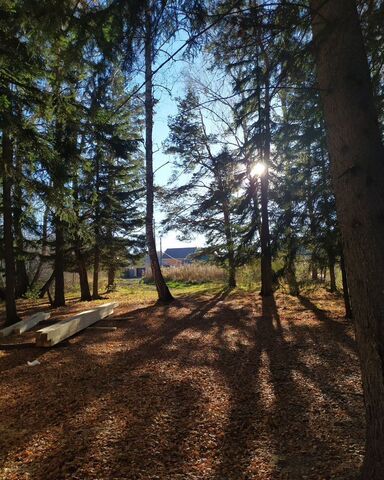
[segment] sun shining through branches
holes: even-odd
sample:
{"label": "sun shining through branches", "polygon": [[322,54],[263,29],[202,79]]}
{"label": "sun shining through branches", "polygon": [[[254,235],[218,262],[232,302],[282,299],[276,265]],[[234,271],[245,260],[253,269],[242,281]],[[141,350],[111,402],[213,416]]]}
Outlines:
{"label": "sun shining through branches", "polygon": [[[48,0],[4,0],[0,8],[0,214],[0,338],[0,376],[5,428],[0,427],[1,478],[19,479],[118,478],[273,480],[308,478],[356,478],[361,465],[361,480],[384,479],[384,292],[384,159],[383,0],[284,1],[252,0],[104,0],[100,1]],[[64,349],[36,350],[36,342],[47,331],[61,330]],[[101,320],[96,313],[109,297],[121,306],[92,330],[87,322]],[[364,405],[366,433],[364,439],[362,416]],[[35,405],[45,404],[43,415]],[[357,367],[360,358],[361,383]]]}

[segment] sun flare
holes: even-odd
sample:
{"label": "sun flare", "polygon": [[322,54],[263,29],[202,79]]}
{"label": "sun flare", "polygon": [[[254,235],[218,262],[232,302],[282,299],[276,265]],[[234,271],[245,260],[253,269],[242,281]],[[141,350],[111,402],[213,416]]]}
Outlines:
{"label": "sun flare", "polygon": [[257,177],[264,175],[266,171],[266,165],[262,162],[257,162],[252,169],[251,172],[253,176],[259,176]]}

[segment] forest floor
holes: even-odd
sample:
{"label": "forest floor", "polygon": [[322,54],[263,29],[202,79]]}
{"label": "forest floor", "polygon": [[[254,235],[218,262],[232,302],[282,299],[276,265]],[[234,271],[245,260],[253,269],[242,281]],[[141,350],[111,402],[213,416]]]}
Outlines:
{"label": "forest floor", "polygon": [[[13,349],[0,350],[0,479],[75,479],[190,480],[248,480],[355,479],[362,459],[364,439],[363,405],[358,362],[351,323],[343,318],[342,299],[321,290],[296,298],[280,293],[264,302],[257,294],[236,290],[230,292],[218,286],[179,290],[177,300],[169,306],[153,306],[154,292],[136,285],[108,297],[121,301],[114,316],[99,323],[118,327],[115,331],[87,330],[51,349],[35,348],[27,343]],[[73,300],[68,306],[57,311],[55,317],[87,309],[88,305]],[[31,303],[24,302],[22,314],[32,311]],[[40,365],[29,367],[27,361],[39,359]]]}

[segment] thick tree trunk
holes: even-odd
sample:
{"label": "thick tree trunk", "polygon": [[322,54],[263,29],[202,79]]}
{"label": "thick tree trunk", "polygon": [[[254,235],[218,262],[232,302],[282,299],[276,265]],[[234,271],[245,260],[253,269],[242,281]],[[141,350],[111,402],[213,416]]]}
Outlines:
{"label": "thick tree trunk", "polygon": [[8,129],[4,127],[2,142],[2,158],[3,196],[2,200],[3,206],[3,220],[4,242],[5,278],[5,291],[6,313],[6,325],[11,325],[19,320],[16,309],[15,294],[16,283],[15,268],[15,261],[13,239],[12,196],[12,177],[13,146]]}
{"label": "thick tree trunk", "polygon": [[151,1],[147,0],[146,4],[145,19],[145,79],[146,83],[145,94],[145,126],[146,130],[145,147],[146,175],[146,238],[152,273],[157,290],[158,296],[158,300],[162,302],[171,302],[173,298],[163,277],[158,259],[153,225],[154,221],[154,184],[153,161],[153,89],[152,68],[153,56],[152,20]]}
{"label": "thick tree trunk", "polygon": [[64,272],[64,226],[62,221],[56,213],[54,218],[55,236],[55,250],[54,271],[55,287],[54,294],[53,307],[55,308],[60,307],[65,305],[65,295]]}
{"label": "thick tree trunk", "polygon": [[363,480],[383,480],[384,474],[384,250],[384,148],[381,140],[377,114],[375,108],[367,58],[365,50],[355,0],[310,0],[319,87],[324,110],[332,172],[332,179],[335,192],[339,224],[343,239],[345,261],[355,323],[356,335],[361,364],[366,413],[366,450],[362,473]]}
{"label": "thick tree trunk", "polygon": [[345,269],[345,265],[343,252],[341,252],[340,261],[340,267],[342,276],[343,296],[345,308],[345,318],[347,318],[351,319],[352,317],[352,311],[349,291],[346,271]]}

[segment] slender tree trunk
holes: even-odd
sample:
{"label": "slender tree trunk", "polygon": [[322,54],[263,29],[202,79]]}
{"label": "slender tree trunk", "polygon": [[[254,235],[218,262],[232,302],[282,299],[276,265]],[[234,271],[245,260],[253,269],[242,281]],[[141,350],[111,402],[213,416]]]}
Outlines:
{"label": "slender tree trunk", "polygon": [[16,257],[16,297],[19,298],[27,293],[29,286],[29,281],[24,256],[24,238],[23,236],[21,219],[22,215],[22,209],[23,195],[21,185],[22,169],[22,165],[20,157],[16,155],[15,170],[17,180],[14,187],[14,207],[13,212],[15,241],[17,254]]}
{"label": "slender tree trunk", "polygon": [[333,254],[329,253],[328,256],[328,264],[330,279],[330,292],[335,293],[337,290],[336,282],[335,267],[335,259]]}
{"label": "slender tree trunk", "polygon": [[74,248],[76,258],[79,277],[81,301],[90,301],[92,298],[89,285],[86,264],[84,257],[79,246],[75,246],[75,250]]}
{"label": "slender tree trunk", "polygon": [[343,251],[341,251],[340,262],[340,267],[342,276],[343,294],[345,309],[345,318],[347,318],[351,319],[352,317],[352,311],[349,292],[347,277],[345,266]]}
{"label": "slender tree trunk", "polygon": [[268,200],[268,171],[266,171],[260,180],[261,182],[261,236],[260,240],[261,244],[261,280],[262,284],[260,292],[262,296],[269,296],[273,294],[272,283],[272,274],[271,257],[270,242],[269,223]]}
{"label": "slender tree trunk", "polygon": [[[316,223],[316,218],[314,210],[314,205],[312,187],[311,183],[312,173],[312,167],[311,152],[309,147],[307,154],[307,158],[308,160],[307,164],[306,185],[306,190],[308,195],[306,200],[309,220],[309,229],[312,243],[315,245],[317,240],[317,233],[318,227]],[[317,282],[319,279],[319,275],[317,258],[316,249],[314,246],[311,253],[310,266],[310,272],[312,281]]]}
{"label": "slender tree trunk", "polygon": [[153,48],[153,40],[152,21],[151,0],[146,0],[145,23],[145,79],[146,83],[145,94],[145,124],[146,130],[145,149],[146,171],[146,236],[148,252],[150,260],[151,268],[157,290],[159,302],[171,302],[173,298],[165,281],[162,274],[157,254],[153,225],[154,221],[154,184],[153,161],[153,80],[152,76]]}
{"label": "slender tree trunk", "polygon": [[6,325],[11,325],[19,320],[16,309],[15,294],[16,283],[15,268],[15,262],[13,240],[12,195],[12,177],[13,145],[7,126],[3,129],[2,148],[2,166],[3,188],[3,219],[4,241],[5,278],[5,291],[6,313]]}
{"label": "slender tree trunk", "polygon": [[64,226],[62,221],[56,213],[54,217],[55,237],[55,250],[54,271],[55,287],[54,294],[53,307],[55,308],[60,307],[65,305],[65,294],[64,271]]}
{"label": "slender tree trunk", "polygon": [[43,220],[42,233],[42,238],[41,255],[35,272],[32,279],[30,286],[32,288],[35,286],[39,279],[42,268],[48,253],[48,235],[47,237],[48,229],[48,221],[49,209],[47,205],[44,212]]}
{"label": "slender tree trunk", "polygon": [[111,264],[108,269],[108,280],[107,291],[110,292],[114,291],[115,285],[115,280],[116,270],[115,266]]}
{"label": "slender tree trunk", "polygon": [[[43,286],[42,287],[39,292],[39,298],[43,298],[46,293],[49,292],[49,289],[55,278],[55,271],[53,270],[50,276]],[[53,304],[53,302],[50,303]]]}
{"label": "slender tree trunk", "polygon": [[273,279],[272,270],[272,260],[270,242],[269,215],[268,203],[269,199],[269,179],[270,151],[271,134],[270,133],[270,109],[269,86],[269,81],[267,79],[265,89],[265,113],[266,117],[265,122],[265,135],[264,156],[264,160],[266,167],[266,172],[260,177],[261,205],[261,236],[260,240],[261,246],[261,281],[262,285],[260,294],[264,297],[269,296],[273,294],[272,279]]}
{"label": "slender tree trunk", "polygon": [[99,280],[100,258],[100,224],[99,226],[100,218],[100,154],[97,150],[95,160],[95,189],[97,198],[96,201],[94,223],[95,244],[94,249],[93,279],[93,289],[92,298],[96,299],[100,298],[99,293]]}
{"label": "slender tree trunk", "polygon": [[[82,248],[83,243],[78,233],[75,233],[74,237],[74,251],[76,259],[77,264],[77,268],[79,276],[80,290],[80,297],[81,301],[90,301],[92,298],[90,291],[86,262]],[[79,194],[78,177],[79,173],[78,168],[74,174],[73,181],[73,196],[77,221],[80,222],[79,205]]]}
{"label": "slender tree trunk", "polygon": [[299,285],[297,281],[296,272],[294,264],[290,264],[287,266],[286,275],[289,290],[289,294],[293,296],[298,296],[300,292]]}
{"label": "slender tree trunk", "polygon": [[99,280],[100,258],[100,249],[98,244],[96,243],[94,250],[94,254],[93,275],[93,279],[92,298],[94,299],[98,299],[100,298],[98,286],[99,286]]}
{"label": "slender tree trunk", "polygon": [[311,260],[311,277],[312,281],[318,282],[318,269],[315,263],[314,255],[312,255]]}
{"label": "slender tree trunk", "polygon": [[322,267],[321,270],[321,282],[324,283],[325,283],[326,279],[327,272],[327,268],[326,267]]}
{"label": "slender tree trunk", "polygon": [[[54,269],[55,289],[54,291],[53,308],[60,307],[65,305],[64,262],[64,224],[60,217],[59,211],[61,207],[60,208],[57,199],[53,222],[55,233],[55,248]],[[58,163],[62,163],[65,157],[64,134],[64,129],[62,121],[58,113],[57,114],[55,132],[55,145],[58,158],[56,160],[57,164],[54,164],[52,175],[52,186],[54,191],[57,192],[63,191],[64,181],[62,177],[62,172]],[[55,93],[56,100],[57,102],[60,95],[58,89]]]}
{"label": "slender tree trunk", "polygon": [[296,275],[295,261],[296,259],[296,244],[295,237],[292,231],[288,244],[288,251],[286,263],[286,277],[288,285],[289,290],[289,294],[293,296],[298,296],[300,292],[299,286]]}
{"label": "slender tree trunk", "polygon": [[346,268],[361,364],[366,413],[366,450],[362,473],[363,480],[382,480],[384,476],[384,252],[384,149],[381,139],[377,113],[375,107],[368,63],[355,0],[310,0],[319,87],[324,110],[327,133],[328,148],[331,160],[331,171],[340,228],[342,234]]}
{"label": "slender tree trunk", "polygon": [[[234,247],[234,243],[231,228],[231,221],[229,209],[228,205],[226,201],[223,202],[223,207],[224,227],[227,247],[228,259],[228,287],[232,289],[236,287],[236,267]],[[224,191],[222,187],[223,195]]]}

